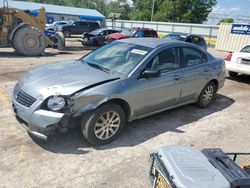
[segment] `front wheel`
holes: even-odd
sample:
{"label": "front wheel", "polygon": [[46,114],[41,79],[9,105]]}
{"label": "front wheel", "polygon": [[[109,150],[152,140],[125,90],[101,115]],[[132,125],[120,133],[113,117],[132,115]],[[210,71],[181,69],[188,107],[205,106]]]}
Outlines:
{"label": "front wheel", "polygon": [[109,143],[116,139],[121,132],[124,126],[125,122],[125,115],[123,110],[118,104],[112,103],[108,103],[101,106],[96,110],[88,115],[83,116],[81,126],[82,132],[84,136],[91,144],[96,145],[101,145]]}
{"label": "front wheel", "polygon": [[209,107],[213,100],[216,93],[216,87],[215,83],[211,81],[211,82],[208,83],[203,89],[200,95],[196,104],[198,107],[203,108]]}

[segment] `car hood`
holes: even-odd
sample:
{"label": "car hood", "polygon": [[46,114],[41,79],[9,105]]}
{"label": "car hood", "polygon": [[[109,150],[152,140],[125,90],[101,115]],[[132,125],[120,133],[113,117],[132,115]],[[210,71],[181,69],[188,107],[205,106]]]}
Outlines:
{"label": "car hood", "polygon": [[69,95],[74,93],[81,89],[88,88],[108,82],[119,78],[120,77],[105,72],[101,70],[91,67],[87,64],[83,63],[79,60],[71,60],[67,61],[60,62],[44,65],[30,70],[19,80],[18,85],[23,91],[36,98],[40,96],[47,97],[53,95]]}
{"label": "car hood", "polygon": [[116,39],[127,38],[132,37],[132,36],[124,34],[125,33],[115,33],[108,35],[108,38],[111,39]]}

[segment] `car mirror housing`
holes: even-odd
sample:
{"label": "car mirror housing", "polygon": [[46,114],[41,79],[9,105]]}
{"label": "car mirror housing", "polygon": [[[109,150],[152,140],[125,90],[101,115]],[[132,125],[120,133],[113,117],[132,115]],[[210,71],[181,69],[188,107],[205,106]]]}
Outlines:
{"label": "car mirror housing", "polygon": [[140,76],[140,78],[147,78],[145,79],[151,78],[155,78],[160,77],[161,73],[161,71],[157,70],[146,70],[142,72]]}

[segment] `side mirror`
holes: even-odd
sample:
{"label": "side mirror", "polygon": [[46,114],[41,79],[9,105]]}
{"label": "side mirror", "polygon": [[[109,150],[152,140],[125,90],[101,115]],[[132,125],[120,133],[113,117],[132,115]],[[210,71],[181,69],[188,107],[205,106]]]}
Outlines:
{"label": "side mirror", "polygon": [[155,78],[160,77],[161,73],[161,71],[157,70],[146,70],[142,72],[140,76],[140,78],[147,78],[145,79],[151,78]]}

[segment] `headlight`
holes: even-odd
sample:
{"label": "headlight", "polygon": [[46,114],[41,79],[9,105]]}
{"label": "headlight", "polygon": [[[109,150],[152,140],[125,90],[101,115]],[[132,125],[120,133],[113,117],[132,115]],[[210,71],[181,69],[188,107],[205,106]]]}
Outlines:
{"label": "headlight", "polygon": [[55,97],[50,98],[47,103],[47,107],[52,110],[55,111],[62,109],[65,105],[65,99],[63,97],[53,96]]}

